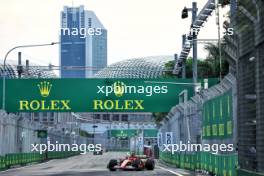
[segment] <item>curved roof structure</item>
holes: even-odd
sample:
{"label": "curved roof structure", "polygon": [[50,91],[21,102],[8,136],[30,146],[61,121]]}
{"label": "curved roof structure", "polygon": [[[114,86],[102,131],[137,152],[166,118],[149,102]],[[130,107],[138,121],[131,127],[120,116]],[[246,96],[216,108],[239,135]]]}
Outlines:
{"label": "curved roof structure", "polygon": [[[26,71],[24,66],[23,71],[21,78],[55,78],[57,77],[55,73],[52,71],[42,70],[44,69],[40,66],[36,66],[35,64],[30,63],[30,66],[27,72],[27,69]],[[5,69],[7,73],[7,78],[18,78],[17,64],[15,61],[11,60],[10,60],[8,61],[7,61]],[[3,64],[1,64],[0,67],[0,76],[1,78],[4,72]],[[22,64],[25,65],[25,63]],[[3,63],[2,61],[1,63]]]}
{"label": "curved roof structure", "polygon": [[156,78],[160,77],[163,73],[165,69],[165,64],[169,61],[173,60],[173,56],[153,56],[151,57],[146,57],[130,59],[112,64],[98,72],[95,76],[97,78]]}

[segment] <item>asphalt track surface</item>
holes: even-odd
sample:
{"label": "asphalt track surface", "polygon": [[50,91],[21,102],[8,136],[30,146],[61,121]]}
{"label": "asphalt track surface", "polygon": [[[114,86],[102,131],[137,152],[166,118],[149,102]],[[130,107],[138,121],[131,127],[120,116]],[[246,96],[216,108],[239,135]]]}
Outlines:
{"label": "asphalt track surface", "polygon": [[76,156],[64,159],[59,159],[51,160],[45,163],[35,164],[23,167],[13,168],[6,171],[0,172],[0,176],[176,176],[187,176],[194,175],[184,170],[174,168],[170,168],[157,162],[155,170],[151,171],[117,171],[111,172],[107,170],[106,165],[110,159],[118,158],[122,158],[127,154],[119,152],[108,152],[101,155],[94,156],[90,152],[89,154]]}

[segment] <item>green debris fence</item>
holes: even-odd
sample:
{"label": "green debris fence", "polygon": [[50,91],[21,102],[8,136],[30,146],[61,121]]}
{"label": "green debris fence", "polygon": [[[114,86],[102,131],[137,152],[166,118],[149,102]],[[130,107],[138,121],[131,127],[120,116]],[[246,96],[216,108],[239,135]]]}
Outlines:
{"label": "green debris fence", "polygon": [[79,154],[79,152],[75,152],[68,151],[64,152],[50,152],[41,154],[39,153],[17,153],[7,154],[4,156],[0,156],[0,170],[5,170],[13,166],[20,165],[25,165],[30,163],[41,162],[42,162],[48,159],[58,159],[65,158]]}
{"label": "green debris fence", "polygon": [[221,139],[232,138],[233,134],[233,119],[232,112],[233,114],[232,99],[232,91],[228,91],[228,92],[221,96],[219,96],[208,101],[203,104],[203,111],[202,115],[203,125],[203,139]]}
{"label": "green debris fence", "polygon": [[160,155],[160,159],[165,162],[169,164],[173,165],[179,168],[190,170],[204,170],[209,171],[214,174],[218,176],[237,176],[236,170],[238,161],[237,158],[237,154],[220,155],[207,152],[197,152],[192,154],[180,153],[175,153],[173,154],[169,152],[161,152]]}

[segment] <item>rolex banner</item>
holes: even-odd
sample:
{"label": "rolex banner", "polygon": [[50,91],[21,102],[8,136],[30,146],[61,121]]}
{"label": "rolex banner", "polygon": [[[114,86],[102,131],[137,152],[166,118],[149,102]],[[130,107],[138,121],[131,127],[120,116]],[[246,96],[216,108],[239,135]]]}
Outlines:
{"label": "rolex banner", "polygon": [[[6,110],[9,112],[37,112],[44,111],[77,112],[167,112],[178,103],[179,93],[185,89],[189,90],[187,95],[192,96],[193,92],[192,80],[162,79],[6,79],[5,98]],[[3,88],[2,79],[0,82],[1,89]]]}

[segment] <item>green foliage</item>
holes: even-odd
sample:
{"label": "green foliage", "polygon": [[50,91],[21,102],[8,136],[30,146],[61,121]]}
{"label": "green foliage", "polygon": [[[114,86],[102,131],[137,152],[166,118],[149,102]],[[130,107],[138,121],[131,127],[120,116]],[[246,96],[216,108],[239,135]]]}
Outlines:
{"label": "green foliage", "polygon": [[[212,78],[219,77],[220,75],[220,63],[219,50],[218,45],[213,44],[211,43],[207,43],[204,47],[204,49],[208,51],[208,56],[203,60],[198,60],[198,78]],[[175,61],[173,60],[174,61],[170,61],[165,64],[165,70],[163,74],[162,78],[176,78],[177,76],[173,74],[174,64],[175,66]],[[221,47],[222,59],[222,65],[221,70],[222,76],[224,76],[228,73],[229,69],[229,67],[228,63],[224,58],[226,57],[226,53],[224,51],[224,46],[222,43]],[[192,59],[190,56],[186,61],[186,78],[192,78]],[[179,74],[177,78],[181,78],[181,74]]]}
{"label": "green foliage", "polygon": [[83,137],[92,137],[94,135],[87,133],[89,132],[83,131],[85,130],[80,130],[79,134],[80,133],[79,135]]}
{"label": "green foliage", "polygon": [[[219,58],[220,57],[216,58],[213,56],[208,56],[208,58],[204,60],[198,60],[198,78],[214,78],[219,77],[220,73],[220,63]],[[191,57],[189,57],[186,61],[186,78],[192,78],[193,75],[192,70],[192,62],[193,62]],[[222,61],[222,76],[226,75],[228,72],[228,66],[229,68],[227,61],[223,60]],[[166,78],[168,77],[173,78],[171,77],[175,77],[172,73],[172,72],[168,73],[166,73]],[[181,78],[181,74],[180,75],[179,73],[178,78]],[[174,76],[171,76],[172,75]]]}
{"label": "green foliage", "polygon": [[173,61],[170,61],[166,63],[165,62],[165,67],[162,78],[176,78],[176,77],[173,73],[174,66],[175,64],[175,60],[171,60]]}
{"label": "green foliage", "polygon": [[165,112],[156,112],[158,113],[154,113],[152,114],[155,119],[155,121],[157,124],[163,120],[167,115],[169,113]]}
{"label": "green foliage", "polygon": [[[220,76],[220,64],[219,49],[218,45],[213,44],[211,43],[207,43],[204,47],[204,48],[208,53],[208,55],[205,60],[198,60],[198,78],[215,78]],[[228,73],[229,69],[229,65],[227,61],[223,58],[226,58],[227,57],[225,52],[224,51],[224,46],[222,43],[221,48],[221,58],[222,62],[221,71],[221,75],[224,76]],[[187,59],[186,64],[186,77],[188,78],[192,78],[192,59],[191,57]]]}
{"label": "green foliage", "polygon": [[[208,55],[205,61],[208,62],[211,67],[211,74],[207,76],[209,77],[219,77],[220,73],[220,56],[219,49],[218,45],[213,44],[211,43],[207,43],[204,47],[204,48],[208,53]],[[227,58],[227,55],[224,49],[225,44],[221,44],[221,75],[224,76],[228,73],[229,69],[229,65],[226,59],[224,58]]]}
{"label": "green foliage", "polygon": [[[204,47],[205,50],[208,51],[208,56],[203,60],[198,60],[198,78],[216,78],[220,76],[220,64],[219,49],[218,45],[213,44],[211,43],[207,43]],[[173,74],[174,64],[175,66],[175,61],[170,61],[165,64],[165,69],[164,73],[162,77],[165,78],[175,78],[177,77]],[[227,74],[229,70],[229,65],[228,63],[224,58],[228,57],[226,55],[223,48],[224,46],[222,43],[221,47],[222,59],[222,64],[221,71],[222,77],[226,75]],[[192,78],[192,59],[190,56],[186,61],[186,78]],[[155,118],[156,123],[158,123],[164,119],[168,113],[153,113],[153,117]],[[177,78],[181,78],[181,74],[179,74]]]}

